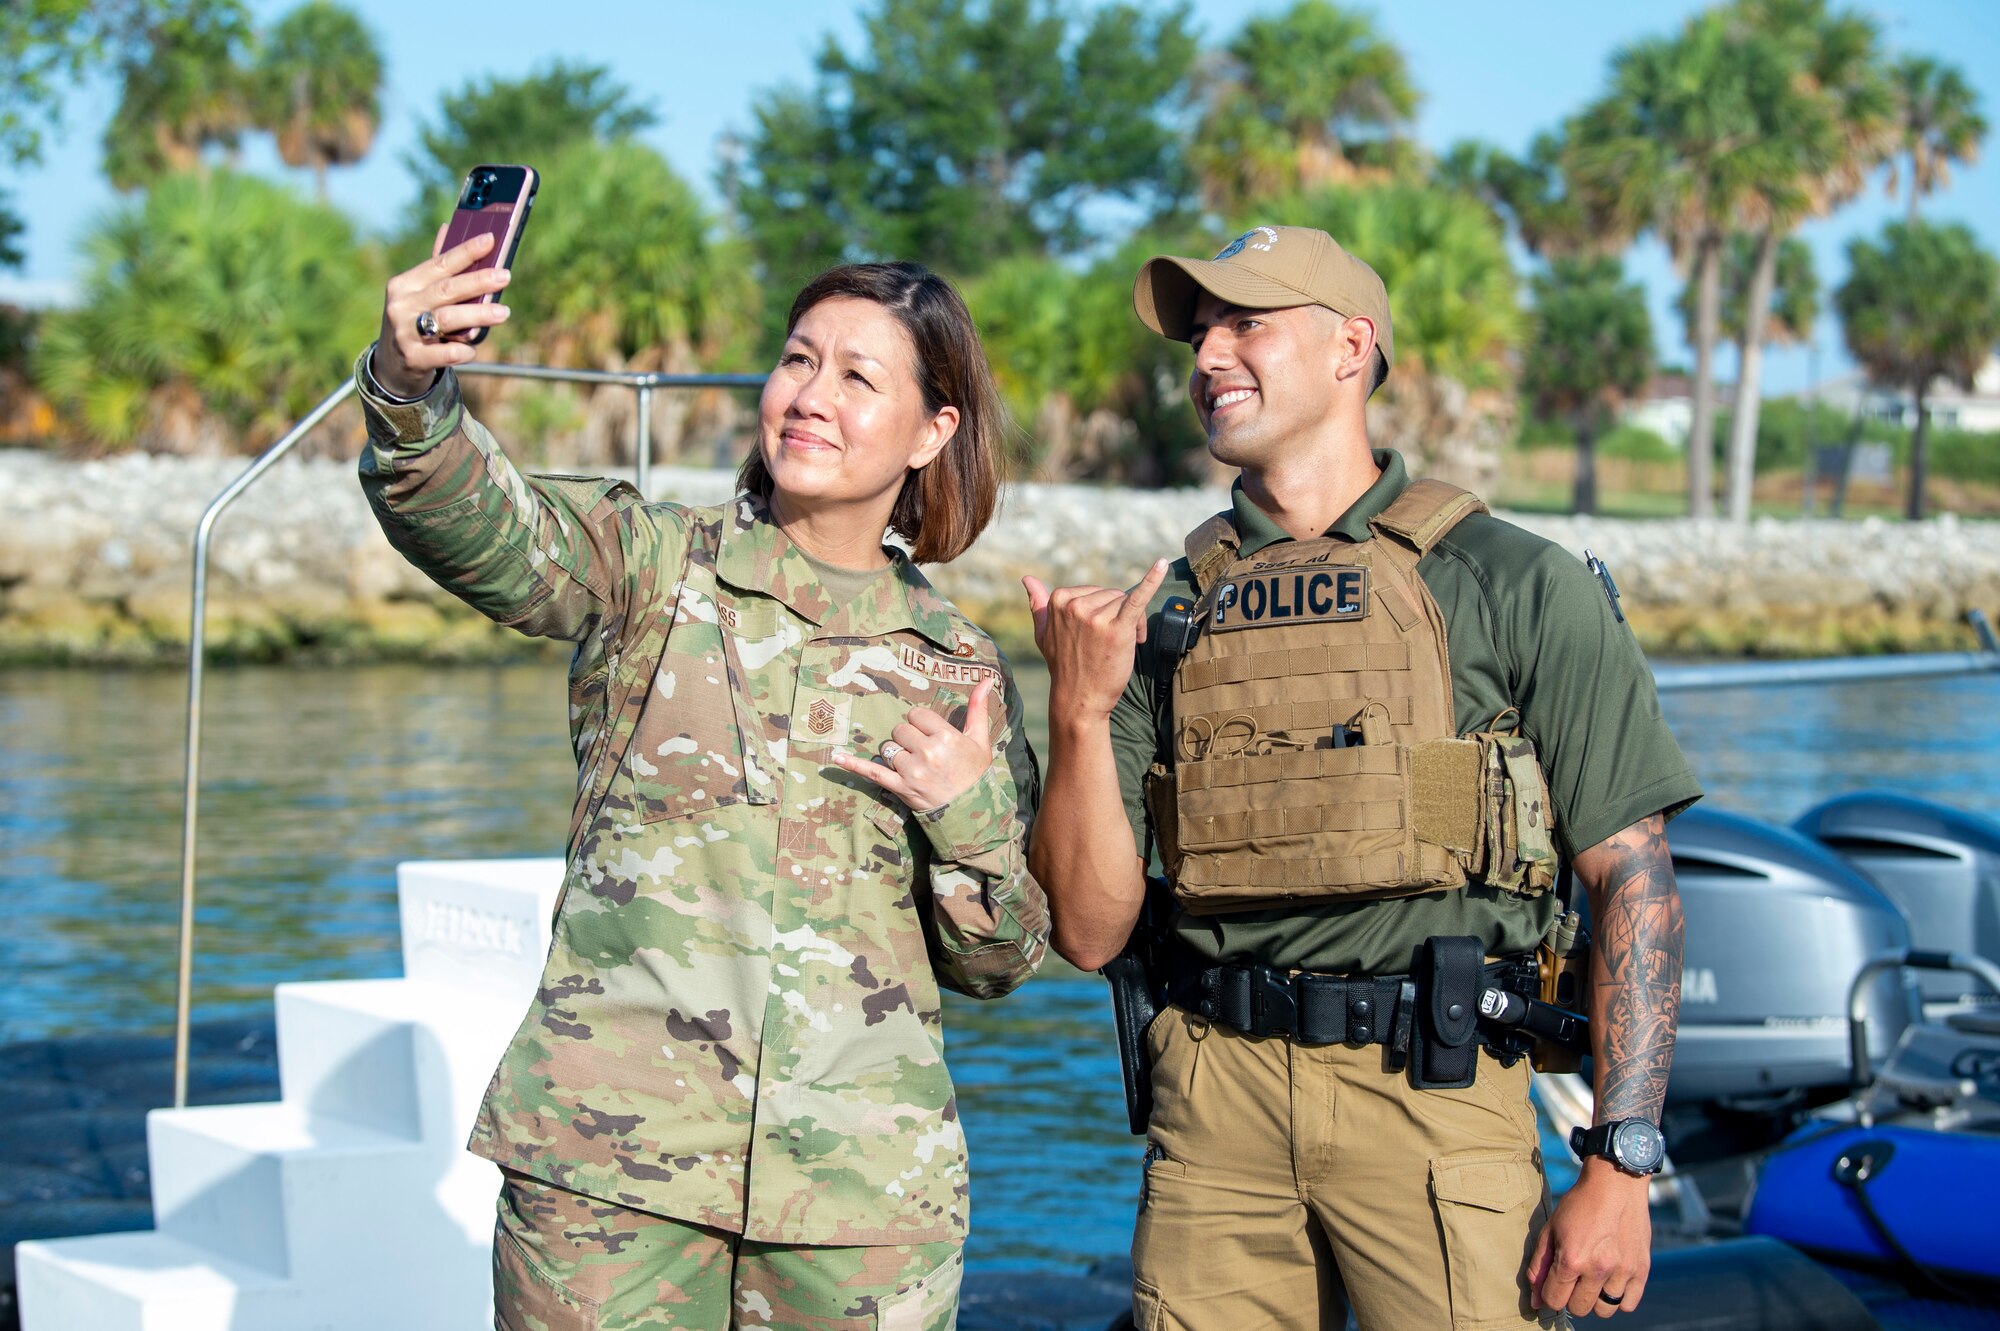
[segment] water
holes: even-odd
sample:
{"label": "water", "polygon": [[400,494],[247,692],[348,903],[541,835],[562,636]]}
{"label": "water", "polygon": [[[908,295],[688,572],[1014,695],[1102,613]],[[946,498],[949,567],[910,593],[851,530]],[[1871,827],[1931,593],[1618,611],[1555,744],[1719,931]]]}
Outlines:
{"label": "water", "polygon": [[[399,971],[393,866],[402,859],[558,855],[566,828],[571,777],[560,669],[385,666],[348,669],[238,669],[210,675],[197,928],[197,1018],[266,1013],[272,984],[282,980],[387,976]],[[184,679],[173,672],[0,671],[0,976],[7,977],[0,1042],[73,1032],[162,1027],[171,1021],[176,936]],[[1104,984],[1052,960],[1044,975],[1002,1004],[948,1000],[951,1059],[974,1152],[975,1230],[969,1256],[980,1267],[1071,1266],[1128,1244],[1139,1152],[1127,1133]],[[1786,822],[1820,798],[1861,787],[1889,788],[2000,815],[2000,677],[1667,696],[1667,714],[1716,805]],[[1038,730],[1045,676],[1024,676]]]}

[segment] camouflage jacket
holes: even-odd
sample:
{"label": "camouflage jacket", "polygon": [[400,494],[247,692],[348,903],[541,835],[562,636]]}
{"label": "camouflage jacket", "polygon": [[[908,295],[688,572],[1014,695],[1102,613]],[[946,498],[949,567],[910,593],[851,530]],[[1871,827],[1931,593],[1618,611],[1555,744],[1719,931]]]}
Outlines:
{"label": "camouflage jacket", "polygon": [[[1046,900],[1025,866],[1026,835],[1039,789],[1018,693],[1000,653],[901,557],[850,606],[832,608],[805,559],[751,497],[710,509],[644,502],[628,484],[595,478],[522,476],[463,406],[452,374],[415,405],[389,403],[358,373],[370,430],[361,483],[392,545],[441,585],[500,624],[576,643],[568,692],[579,779],[564,885],[543,981],[492,1082],[472,1133],[472,1151],[563,1188],[773,1244],[905,1245],[963,1236],[968,1216],[966,1147],[943,1054],[939,983],[979,998],[1006,994],[1037,969],[1048,937]],[[973,789],[935,811],[916,813],[829,762],[836,747],[871,754],[913,705],[961,710],[978,679],[998,672],[1007,714],[995,761]]]}

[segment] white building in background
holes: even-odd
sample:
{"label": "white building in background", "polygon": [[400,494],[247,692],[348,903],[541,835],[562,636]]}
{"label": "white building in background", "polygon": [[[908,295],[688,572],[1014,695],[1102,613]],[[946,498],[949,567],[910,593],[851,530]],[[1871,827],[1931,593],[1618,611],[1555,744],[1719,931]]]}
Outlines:
{"label": "white building in background", "polygon": [[[1649,430],[1676,448],[1684,448],[1692,426],[1693,408],[1693,378],[1685,373],[1657,374],[1638,395],[1628,400],[1621,413],[1621,424]],[[1734,384],[1717,383],[1716,388],[1716,411],[1727,412],[1734,403]]]}
{"label": "white building in background", "polygon": [[[1925,397],[1932,427],[1980,432],[2000,432],[2000,354],[1990,354],[1975,375],[1970,393],[1949,380],[1936,380]],[[1879,385],[1868,380],[1865,373],[1857,371],[1823,383],[1817,393],[1818,402],[1847,414],[1864,413],[1868,418],[1906,427],[1913,425],[1914,401],[1907,387]]]}

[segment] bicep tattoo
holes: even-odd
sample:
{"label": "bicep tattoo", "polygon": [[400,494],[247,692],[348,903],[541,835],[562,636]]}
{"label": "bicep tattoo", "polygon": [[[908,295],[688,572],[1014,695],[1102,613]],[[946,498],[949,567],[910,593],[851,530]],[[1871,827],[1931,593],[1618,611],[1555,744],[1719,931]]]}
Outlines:
{"label": "bicep tattoo", "polygon": [[1580,854],[1575,861],[1576,874],[1589,893],[1594,927],[1591,1010],[1595,1061],[1596,1118],[1599,1122],[1636,1117],[1659,1123],[1675,1043],[1683,956],[1683,918],[1662,816],[1656,813]]}

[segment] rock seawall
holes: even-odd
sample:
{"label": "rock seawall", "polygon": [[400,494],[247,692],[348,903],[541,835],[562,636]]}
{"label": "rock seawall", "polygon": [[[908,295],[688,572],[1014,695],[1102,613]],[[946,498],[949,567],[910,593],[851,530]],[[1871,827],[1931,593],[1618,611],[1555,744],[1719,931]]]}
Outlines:
{"label": "rock seawall", "polygon": [[[1718,522],[1513,517],[1577,555],[1590,547],[1611,564],[1635,630],[1647,649],[1660,653],[1802,655],[1969,647],[1963,612],[1976,606],[2000,615],[2000,522],[1940,518],[1920,524],[1765,520],[1740,529]],[[80,463],[29,451],[0,451],[0,661],[170,663],[184,659],[188,626],[192,532],[206,504],[243,468],[243,459],[183,459],[135,455]],[[209,642],[222,659],[501,659],[539,650],[484,622],[408,567],[383,539],[359,491],[351,462],[286,460],[262,479],[218,521],[210,575]],[[1130,583],[1156,554],[1178,551],[1185,532],[1225,502],[1219,491],[1144,492],[1029,484],[1014,487],[994,524],[968,556],[930,573],[941,588],[1013,650],[1033,654],[1019,578],[1030,571],[1050,581]],[[716,503],[733,488],[726,472],[663,468],[654,473],[657,496],[689,503]]]}

